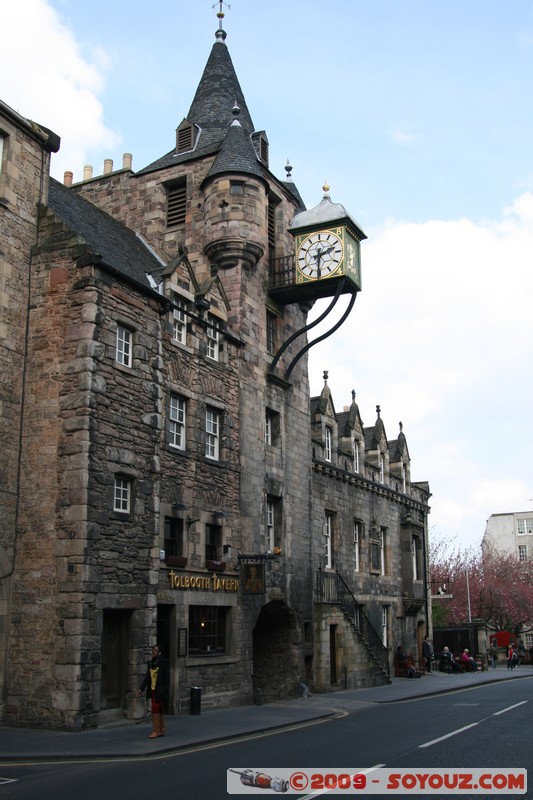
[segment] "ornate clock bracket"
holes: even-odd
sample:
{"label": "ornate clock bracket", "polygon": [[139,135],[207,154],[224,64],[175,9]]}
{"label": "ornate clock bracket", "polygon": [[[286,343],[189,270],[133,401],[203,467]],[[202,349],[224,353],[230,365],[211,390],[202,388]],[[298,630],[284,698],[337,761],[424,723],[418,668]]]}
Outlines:
{"label": "ornate clock bracket", "polygon": [[275,381],[282,382],[280,378],[275,371],[278,363],[285,350],[291,345],[293,341],[313,328],[325,319],[333,310],[342,294],[351,293],[351,298],[346,310],[338,322],[327,332],[308,343],[298,352],[289,365],[286,370],[282,381],[288,384],[289,378],[294,368],[298,362],[311,347],[327,338],[335,332],[344,322],[349,315],[354,305],[358,290],[352,283],[344,277],[338,284],[336,292],[331,302],[324,312],[315,320],[294,333],[281,346],[278,350],[271,363],[268,372],[268,376]]}

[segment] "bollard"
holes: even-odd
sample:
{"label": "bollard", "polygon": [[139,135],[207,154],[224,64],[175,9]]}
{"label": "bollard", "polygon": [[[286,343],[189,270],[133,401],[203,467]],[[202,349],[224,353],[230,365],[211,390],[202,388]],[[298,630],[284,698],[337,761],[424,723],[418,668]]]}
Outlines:
{"label": "bollard", "polygon": [[201,711],[201,687],[191,687],[190,692],[190,715],[200,715]]}

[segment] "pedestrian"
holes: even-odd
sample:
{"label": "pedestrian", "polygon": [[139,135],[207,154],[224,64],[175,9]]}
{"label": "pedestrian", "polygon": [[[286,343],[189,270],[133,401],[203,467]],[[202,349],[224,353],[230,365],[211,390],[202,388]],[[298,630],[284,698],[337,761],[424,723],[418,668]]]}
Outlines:
{"label": "pedestrian", "polygon": [[491,661],[492,667],[494,669],[496,669],[497,659],[497,642],[495,638],[493,638],[490,645],[489,653]]}
{"label": "pedestrian", "polygon": [[507,669],[509,670],[513,670],[515,665],[514,660],[514,644],[515,643],[511,642],[508,647],[507,652]]}
{"label": "pedestrian", "polygon": [[423,642],[422,647],[422,654],[425,661],[426,669],[427,673],[431,672],[431,665],[433,658],[433,648],[428,635],[426,635]]}
{"label": "pedestrian", "polygon": [[151,700],[151,707],[152,723],[153,729],[148,738],[154,738],[165,736],[165,722],[164,718],[165,706],[168,700],[169,686],[169,665],[167,660],[163,657],[159,645],[155,644],[152,648],[152,657],[147,663],[147,669],[142,683],[137,692],[137,696],[141,696],[142,692],[146,689],[146,697]]}
{"label": "pedestrian", "polygon": [[516,665],[520,665],[525,664],[526,651],[525,646],[522,640],[520,639],[518,643],[518,664]]}

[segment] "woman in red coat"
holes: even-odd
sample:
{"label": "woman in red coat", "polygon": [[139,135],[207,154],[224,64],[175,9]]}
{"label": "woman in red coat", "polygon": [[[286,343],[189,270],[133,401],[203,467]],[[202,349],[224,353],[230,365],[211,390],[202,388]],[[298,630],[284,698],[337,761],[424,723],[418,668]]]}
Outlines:
{"label": "woman in red coat", "polygon": [[146,688],[146,695],[151,701],[151,709],[153,729],[149,738],[156,738],[165,735],[165,725],[164,716],[165,704],[168,700],[169,686],[169,666],[168,662],[162,655],[159,645],[155,644],[152,648],[152,657],[147,663],[147,668],[145,676],[141,685],[137,692],[138,697]]}

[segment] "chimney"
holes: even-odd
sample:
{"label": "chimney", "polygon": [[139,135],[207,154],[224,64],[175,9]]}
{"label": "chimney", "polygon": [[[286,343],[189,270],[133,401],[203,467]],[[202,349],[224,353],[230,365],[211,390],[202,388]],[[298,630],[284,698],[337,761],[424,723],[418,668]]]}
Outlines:
{"label": "chimney", "polygon": [[124,153],[123,156],[123,169],[126,170],[132,170],[132,154],[130,153]]}
{"label": "chimney", "polygon": [[85,165],[83,171],[83,179],[84,181],[89,180],[92,178],[93,172],[93,167],[90,165]]}
{"label": "chimney", "polygon": [[103,174],[105,175],[110,174],[113,170],[113,160],[111,159],[105,159],[104,162],[104,170]]}
{"label": "chimney", "polygon": [[64,174],[64,185],[68,187],[72,186],[73,180],[73,172],[71,171],[65,171]]}

